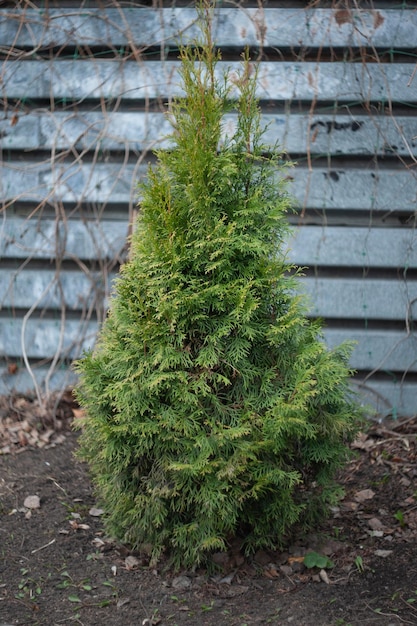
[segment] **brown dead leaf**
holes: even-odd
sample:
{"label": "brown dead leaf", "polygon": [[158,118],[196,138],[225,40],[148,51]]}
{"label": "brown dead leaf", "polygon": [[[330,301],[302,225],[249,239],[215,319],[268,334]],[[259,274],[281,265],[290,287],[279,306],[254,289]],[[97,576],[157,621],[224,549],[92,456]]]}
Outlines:
{"label": "brown dead leaf", "polygon": [[335,11],[334,16],[336,23],[340,26],[346,23],[350,23],[352,20],[352,14],[350,10],[342,9],[337,9],[339,10]]}
{"label": "brown dead leaf", "polygon": [[353,512],[357,510],[358,508],[358,504],[357,502],[349,501],[344,501],[341,503],[341,507],[342,511],[351,511]]}
{"label": "brown dead leaf", "polygon": [[28,439],[24,431],[22,430],[21,429],[18,433],[18,437],[20,446],[24,447],[28,445]]}
{"label": "brown dead leaf", "polygon": [[295,556],[293,557],[289,557],[288,559],[288,563],[290,563],[290,564],[295,562],[298,563],[303,563],[304,561],[304,556]]}
{"label": "brown dead leaf", "polygon": [[377,29],[384,23],[385,19],[383,15],[378,11],[374,12],[374,28]]}
{"label": "brown dead leaf", "polygon": [[264,572],[265,577],[269,579],[274,579],[280,576],[279,572],[278,571],[275,567],[276,566],[271,565],[271,566],[265,569]]}
{"label": "brown dead leaf", "polygon": [[69,520],[70,527],[74,530],[86,530],[90,529],[90,526],[86,524],[82,523],[80,523],[75,519],[71,520]]}
{"label": "brown dead leaf", "polygon": [[17,397],[14,403],[14,407],[17,411],[21,411],[27,407],[28,405],[28,401],[26,398],[22,397]]}
{"label": "brown dead leaf", "polygon": [[352,448],[366,451],[372,448],[375,444],[375,440],[369,437],[368,436],[367,434],[363,433],[359,433],[359,434],[353,443],[351,444]]}
{"label": "brown dead leaf", "polygon": [[384,527],[383,523],[377,518],[374,517],[368,520],[368,524],[371,529],[375,531],[379,531],[383,529]]}
{"label": "brown dead leaf", "polygon": [[130,571],[138,568],[140,564],[139,559],[132,555],[128,555],[125,560],[125,564],[126,570]]}
{"label": "brown dead leaf", "polygon": [[400,481],[401,484],[406,487],[410,487],[412,483],[411,482],[408,478],[404,476],[404,477],[401,478]]}
{"label": "brown dead leaf", "polygon": [[48,443],[51,439],[54,433],[55,432],[51,429],[49,429],[42,433],[41,433],[39,438],[41,442],[46,443]]}
{"label": "brown dead leaf", "polygon": [[28,433],[32,430],[32,426],[31,425],[27,419],[25,419],[20,423],[20,427],[24,432]]}
{"label": "brown dead leaf", "polygon": [[375,492],[371,489],[365,489],[360,491],[359,491],[354,495],[354,499],[358,502],[361,503],[368,500],[372,499],[375,495]]}

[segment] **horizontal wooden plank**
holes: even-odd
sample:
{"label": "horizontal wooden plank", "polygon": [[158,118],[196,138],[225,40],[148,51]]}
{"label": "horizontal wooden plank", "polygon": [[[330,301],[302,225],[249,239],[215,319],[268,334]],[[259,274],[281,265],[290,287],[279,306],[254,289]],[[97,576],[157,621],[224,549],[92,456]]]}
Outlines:
{"label": "horizontal wooden plank", "polygon": [[[362,385],[355,380],[352,384],[352,388],[359,393],[359,397],[365,405],[375,412],[374,417],[382,418],[388,416],[397,417],[410,417],[416,414],[417,383],[403,383],[399,380],[385,381],[375,381],[371,379]],[[45,367],[33,366],[33,374],[41,390],[45,390],[47,380],[48,391],[64,390],[69,386],[73,386],[77,379],[74,372],[68,368],[58,367],[51,372]],[[8,395],[15,391],[24,392],[33,391],[34,387],[33,381],[27,370],[22,366],[14,375],[10,375],[5,364],[0,370],[0,395]]]}
{"label": "horizontal wooden plank", "polygon": [[[7,354],[10,359],[19,359],[24,350],[29,359],[52,359],[57,353],[61,358],[70,359],[78,358],[83,351],[94,346],[98,323],[90,321],[30,318],[25,325],[20,318],[0,318],[0,354]],[[324,340],[329,347],[333,348],[346,341],[355,342],[350,361],[351,367],[357,370],[366,371],[374,370],[392,372],[417,372],[417,342],[416,338],[403,332],[336,328],[324,328]]]}
{"label": "horizontal wooden plank", "polygon": [[18,360],[24,352],[29,359],[53,359],[56,355],[61,359],[74,359],[79,357],[85,349],[93,347],[98,329],[98,323],[79,320],[59,319],[59,313],[56,319],[30,318],[25,324],[21,318],[0,318],[0,354],[5,355],[9,358]]}
{"label": "horizontal wooden plank", "polygon": [[350,360],[350,366],[356,370],[386,372],[417,372],[417,339],[413,334],[399,331],[367,329],[337,328],[324,328],[324,337],[328,348],[334,348],[346,341],[355,342]]}
{"label": "horizontal wooden plank", "polygon": [[15,217],[7,217],[5,214],[2,227],[2,235],[0,239],[0,258],[33,259],[58,259],[69,260],[80,259],[85,260],[122,261],[125,257],[129,225],[127,221],[105,220],[78,220],[72,219],[60,222],[50,219],[37,219],[36,215],[31,219]]}
{"label": "horizontal wooden plank", "polygon": [[402,280],[364,279],[342,278],[306,278],[301,281],[310,302],[310,315],[331,319],[389,320],[409,320],[414,319],[417,313],[417,281],[411,280]]}
{"label": "horizontal wooden plank", "polygon": [[[173,97],[184,95],[180,82],[178,61],[149,61],[143,62],[78,58],[70,60],[24,60],[4,61],[2,71],[2,88],[9,98],[32,102],[37,99],[74,100],[80,103],[85,100],[120,100],[132,101]],[[282,101],[301,100],[318,102],[323,101],[335,103],[386,102],[417,102],[417,86],[412,80],[413,65],[401,63],[392,64],[382,63],[305,62],[262,62],[259,68],[256,94],[258,98],[268,101]],[[241,63],[221,63],[217,67],[220,79],[227,70],[231,85],[242,69]],[[236,96],[236,90],[232,90],[231,96]]]}
{"label": "horizontal wooden plank", "polygon": [[[146,178],[147,167],[143,165],[98,162],[94,164],[80,162],[70,163],[57,161],[53,164],[48,160],[44,162],[5,161],[2,165],[2,177],[0,181],[0,193],[4,201],[27,201],[39,203],[56,201],[67,203],[129,204],[137,205],[137,180]],[[319,210],[332,209],[378,211],[389,214],[395,211],[414,212],[416,205],[416,179],[412,169],[367,169],[363,168],[331,169],[320,167],[313,167],[311,171],[304,167],[299,166],[287,172],[293,181],[289,189],[294,196],[296,205]]]}
{"label": "horizontal wooden plank", "polygon": [[[76,384],[77,378],[74,372],[70,368],[57,365],[51,372],[48,367],[35,365],[32,372],[38,386],[42,393],[56,391],[62,391]],[[22,393],[33,393],[35,387],[32,377],[22,363],[15,374],[8,374],[7,364],[0,365],[0,395],[9,395],[15,392]]]}
{"label": "horizontal wooden plank", "polygon": [[[129,225],[127,221],[102,219],[86,221],[71,219],[58,223],[54,219],[10,217],[3,217],[2,234],[0,241],[0,257],[12,259],[53,259],[57,257],[66,260],[76,259],[91,260],[97,259],[122,261],[125,257]],[[417,234],[413,229],[303,226],[294,230],[294,235],[290,238],[288,260],[300,266],[345,267],[372,267],[408,269],[417,267]]]}
{"label": "horizontal wooden plank", "polygon": [[[300,282],[310,301],[310,312],[312,316],[340,319],[381,320],[404,320],[413,313],[415,318],[417,306],[417,280],[386,280],[342,278],[303,278]],[[30,308],[35,302],[39,308],[59,309],[64,303],[69,309],[80,310],[87,306],[92,306],[97,299],[98,307],[102,306],[110,287],[109,283],[110,277],[98,272],[92,272],[88,275],[75,271],[62,271],[58,274],[49,270],[39,271],[26,269],[21,271],[5,270],[0,271],[0,291],[2,295],[0,303],[3,309],[14,308]],[[409,304],[414,301],[412,311]]]}
{"label": "horizontal wooden plank", "polygon": [[374,418],[383,419],[387,417],[395,419],[402,417],[409,417],[416,416],[417,412],[416,397],[417,399],[417,384],[402,382],[400,377],[393,377],[391,381],[379,381],[371,379],[359,384],[355,381],[352,386],[358,393],[364,405],[374,408],[375,413]]}
{"label": "horizontal wooden plank", "polygon": [[[142,151],[160,147],[169,147],[170,142],[164,138],[173,130],[168,119],[163,113],[122,112],[110,112],[104,116],[102,112],[51,112],[41,109],[31,110],[25,115],[14,119],[14,125],[6,118],[0,120],[0,134],[4,148],[14,150],[66,150],[73,147],[78,151],[96,151],[99,145],[101,151]],[[263,114],[263,122],[266,127],[264,138],[266,144],[274,145],[278,142],[283,149],[291,154],[332,155],[377,155],[398,154],[402,156],[417,156],[417,118],[387,115],[351,115],[347,114],[329,115],[303,115],[295,113],[280,115]],[[236,116],[227,114],[224,119],[224,134],[230,136],[234,133]]]}
{"label": "horizontal wooden plank", "polygon": [[63,307],[72,310],[87,311],[96,304],[100,311],[105,305],[105,298],[110,288],[106,281],[110,279],[104,274],[97,272],[86,274],[75,271],[66,271],[56,272],[47,270],[43,271],[31,270],[1,270],[0,275],[0,309],[7,309],[19,308],[28,309],[35,306],[39,310],[45,307],[58,310]]}
{"label": "horizontal wooden plank", "polygon": [[[214,16],[213,31],[216,45],[226,47],[263,46],[274,47],[348,47],[369,46],[389,48],[414,48],[417,19],[415,11],[400,9],[389,10],[333,9],[282,9],[278,8],[242,9],[228,9],[216,8]],[[12,9],[4,11],[0,23],[0,45],[19,47],[27,50],[71,45],[75,46],[124,47],[131,43],[139,47],[156,46],[162,42],[170,46],[178,46],[179,33],[184,44],[194,40],[198,34],[195,10],[187,8],[174,8],[155,9],[130,6],[122,9],[108,8],[52,9]]]}
{"label": "horizontal wooden plank", "polygon": [[346,267],[354,267],[369,268],[373,267],[388,268],[417,268],[417,233],[411,229],[340,227],[305,226],[295,230],[293,239],[289,241],[290,250],[288,259],[299,266]]}

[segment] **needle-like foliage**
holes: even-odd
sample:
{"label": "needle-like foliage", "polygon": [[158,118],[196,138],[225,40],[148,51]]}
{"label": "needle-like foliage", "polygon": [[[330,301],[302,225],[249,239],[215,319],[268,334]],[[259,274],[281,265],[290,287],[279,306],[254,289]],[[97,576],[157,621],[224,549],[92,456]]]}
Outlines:
{"label": "needle-like foliage", "polygon": [[[291,203],[284,184],[284,167],[278,150],[264,145],[260,112],[255,94],[256,76],[248,59],[243,59],[241,76],[233,81],[218,76],[218,55],[211,41],[210,20],[203,21],[204,42],[181,49],[183,96],[172,105],[172,148],[157,152],[158,162],[142,188],[141,211],[131,243],[131,256],[121,271],[96,348],[78,361],[78,399],[86,411],[79,455],[89,463],[97,491],[107,513],[107,527],[112,534],[133,545],[151,544],[155,559],[166,550],[177,566],[191,566],[203,561],[212,550],[224,550],[232,537],[241,536],[247,551],[281,545],[293,528],[314,524],[341,493],[332,480],[347,455],[347,443],[356,431],[359,410],[349,394],[348,347],[329,351],[323,343],[319,326],[308,320],[303,300],[297,293],[298,275],[286,262],[287,214]],[[225,137],[224,115],[233,108],[237,114],[236,128]]]}

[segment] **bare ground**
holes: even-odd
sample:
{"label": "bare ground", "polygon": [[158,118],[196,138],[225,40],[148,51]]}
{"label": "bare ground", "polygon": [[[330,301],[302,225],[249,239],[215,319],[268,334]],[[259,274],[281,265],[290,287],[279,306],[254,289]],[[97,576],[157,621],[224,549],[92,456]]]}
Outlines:
{"label": "bare ground", "polygon": [[[417,624],[417,477],[416,454],[417,419],[373,425],[355,443],[356,458],[339,476],[347,494],[331,517],[313,534],[298,541],[285,552],[260,552],[246,560],[239,551],[239,544],[232,545],[228,554],[213,555],[217,568],[215,575],[203,570],[175,573],[160,566],[151,568],[147,554],[130,553],[129,548],[111,540],[103,532],[102,513],[96,502],[86,467],[73,458],[78,436],[69,429],[71,420],[77,417],[77,409],[67,394],[52,410],[42,412],[37,403],[26,398],[2,398],[0,402],[0,577],[0,625],[52,625],[67,624],[119,626],[141,625],[146,626],[247,626],[258,624],[309,626],[340,626]],[[304,562],[305,554],[314,553],[318,566],[307,568]]]}

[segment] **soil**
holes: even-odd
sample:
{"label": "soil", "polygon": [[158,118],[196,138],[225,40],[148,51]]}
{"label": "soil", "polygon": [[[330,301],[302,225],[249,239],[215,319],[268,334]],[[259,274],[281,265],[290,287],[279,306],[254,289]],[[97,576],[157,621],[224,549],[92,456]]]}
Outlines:
{"label": "soil", "polygon": [[339,476],[346,495],[326,522],[312,534],[293,543],[285,553],[260,551],[250,558],[243,557],[236,542],[226,554],[214,554],[215,571],[171,572],[164,564],[150,565],[147,553],[137,553],[106,536],[103,527],[103,513],[96,502],[86,466],[75,459],[73,454],[77,447],[77,434],[70,429],[70,422],[77,417],[77,409],[67,395],[48,412],[28,398],[3,398],[0,404],[0,591],[0,626],[19,625],[54,626],[64,624],[120,626],[176,626],[247,626],[258,624],[308,626],[345,626],[417,624],[417,477],[416,454],[417,419],[372,424],[353,446],[357,455]]}

